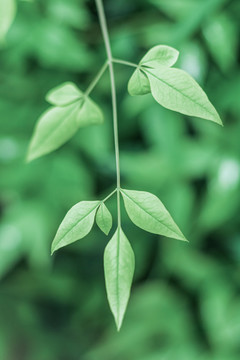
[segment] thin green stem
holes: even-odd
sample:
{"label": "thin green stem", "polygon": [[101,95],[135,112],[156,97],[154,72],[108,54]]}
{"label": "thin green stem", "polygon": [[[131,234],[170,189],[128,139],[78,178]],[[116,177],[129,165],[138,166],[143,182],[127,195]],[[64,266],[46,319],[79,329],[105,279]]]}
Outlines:
{"label": "thin green stem", "polygon": [[113,111],[113,119],[114,137],[115,153],[116,161],[117,195],[117,203],[118,223],[118,227],[122,226],[121,225],[121,220],[120,197],[120,171],[119,148],[118,127],[117,108],[116,87],[115,83],[115,79],[112,54],[107,25],[104,9],[103,5],[102,0],[95,0],[96,2],[97,9],[101,28],[104,40],[107,56],[109,67],[111,86],[112,103]]}
{"label": "thin green stem", "polygon": [[109,199],[117,190],[117,188],[115,188],[110,194],[101,201],[103,203]]}
{"label": "thin green stem", "polygon": [[115,59],[115,58],[111,60],[115,63],[117,63],[125,65],[132,67],[136,67],[136,68],[140,65],[138,65],[134,63],[119,59]]}
{"label": "thin green stem", "polygon": [[89,96],[90,94],[97,84],[106,70],[108,66],[108,61],[106,61],[96,76],[90,84],[86,91],[85,92],[85,96]]}

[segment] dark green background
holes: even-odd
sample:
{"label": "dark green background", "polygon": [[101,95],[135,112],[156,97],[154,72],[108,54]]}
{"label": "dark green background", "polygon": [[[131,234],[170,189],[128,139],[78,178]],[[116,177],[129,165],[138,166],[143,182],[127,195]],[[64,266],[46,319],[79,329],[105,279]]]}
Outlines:
{"label": "dark green background", "polygon": [[[115,170],[109,78],[106,73],[92,94],[93,99],[102,107],[105,115],[105,125],[81,129],[73,139],[56,152],[28,164],[24,160],[30,138],[38,117],[47,107],[44,97],[48,90],[65,81],[73,81],[84,91],[105,61],[105,51],[99,27],[94,1],[66,0],[19,2],[16,18],[0,51],[0,271],[0,360],[236,360],[240,358],[240,150],[240,74],[238,66],[240,9],[239,0],[104,0],[109,25],[114,56],[137,63],[151,46],[162,44],[174,46],[181,52],[177,65],[190,73],[203,87],[222,117],[224,128],[205,120],[187,117],[163,109],[148,95],[141,97],[130,97],[127,93],[127,83],[133,69],[115,64],[118,95],[122,185],[126,188],[151,192],[159,196],[189,240],[190,244],[149,234],[136,228],[123,213],[123,228],[136,253],[136,268],[132,294],[121,333],[117,333],[107,302],[105,291],[102,258],[108,240],[95,225],[90,235],[50,257],[50,245],[59,224],[68,209],[78,201],[102,199],[115,187]],[[115,198],[107,202],[116,220]]]}

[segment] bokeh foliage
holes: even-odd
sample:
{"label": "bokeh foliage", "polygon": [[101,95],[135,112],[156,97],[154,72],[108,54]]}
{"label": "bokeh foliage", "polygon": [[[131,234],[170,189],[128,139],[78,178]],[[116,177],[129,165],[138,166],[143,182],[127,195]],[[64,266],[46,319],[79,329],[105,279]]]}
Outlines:
{"label": "bokeh foliage", "polygon": [[[238,0],[160,0],[104,1],[108,18],[114,56],[137,63],[149,48],[158,44],[174,45],[180,52],[180,58],[177,65],[191,74],[204,88],[223,119],[224,129],[201,119],[188,118],[161,108],[148,94],[142,98],[127,95],[127,83],[132,72],[131,68],[115,65],[117,77],[120,127],[121,165],[123,187],[152,192],[159,196],[189,240],[190,245],[145,233],[132,225],[124,212],[123,227],[136,253],[136,271],[131,299],[121,334],[116,333],[107,303],[104,285],[102,257],[107,238],[95,227],[89,236],[50,257],[50,245],[59,224],[67,210],[78,201],[102,198],[115,187],[115,178],[109,79],[107,73],[92,95],[102,107],[105,115],[104,125],[81,129],[73,139],[56,152],[26,166],[25,159],[28,144],[37,118],[47,107],[44,97],[48,90],[65,81],[75,81],[83,91],[100,68],[106,58],[93,0],[35,0],[18,2],[16,17],[0,49],[0,207],[1,211],[0,234],[0,358],[6,360],[93,360],[97,359],[116,360],[238,360],[240,355],[240,273],[240,141],[240,101],[239,42],[240,4]],[[115,213],[115,201],[109,200],[109,208]]]}

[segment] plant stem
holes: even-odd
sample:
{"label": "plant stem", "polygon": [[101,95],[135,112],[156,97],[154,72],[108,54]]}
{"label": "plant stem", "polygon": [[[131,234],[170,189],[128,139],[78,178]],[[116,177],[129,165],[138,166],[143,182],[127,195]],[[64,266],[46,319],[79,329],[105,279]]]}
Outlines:
{"label": "plant stem", "polygon": [[115,188],[112,192],[101,201],[103,203],[109,199],[117,190],[117,188]]}
{"label": "plant stem", "polygon": [[89,96],[92,91],[97,84],[104,73],[108,66],[108,61],[106,61],[96,76],[90,84],[89,86],[85,92],[85,96]]}
{"label": "plant stem", "polygon": [[120,171],[119,148],[118,127],[117,108],[116,87],[115,83],[115,79],[112,54],[108,31],[105,14],[103,6],[102,0],[95,0],[101,28],[104,40],[107,56],[109,67],[110,76],[111,84],[112,104],[113,110],[113,119],[114,139],[115,151],[116,163],[117,197],[117,205],[118,223],[118,227],[122,226],[121,225],[121,221],[120,198],[120,187],[121,189],[120,180]]}
{"label": "plant stem", "polygon": [[111,60],[115,63],[117,63],[133,67],[137,67],[140,66],[134,63],[119,59],[115,59],[115,58]]}

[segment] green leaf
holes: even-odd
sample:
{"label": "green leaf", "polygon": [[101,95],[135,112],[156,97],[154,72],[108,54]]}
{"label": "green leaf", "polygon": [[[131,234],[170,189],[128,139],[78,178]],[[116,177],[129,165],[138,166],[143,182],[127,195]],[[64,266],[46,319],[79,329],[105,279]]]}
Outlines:
{"label": "green leaf", "polygon": [[160,200],[154,195],[150,193],[141,191],[133,191],[122,189],[121,192],[122,193],[126,210],[132,222],[137,226],[149,232],[173,238],[180,240],[187,241],[186,239]]}
{"label": "green leaf", "polygon": [[79,111],[80,107],[79,103],[75,103],[64,107],[55,107],[48,110],[41,116],[38,122],[33,135],[30,145],[28,153],[27,160],[30,161],[48,153],[49,153],[58,148],[71,138],[76,132],[78,128],[77,115]]}
{"label": "green leaf", "polygon": [[83,93],[79,90],[75,84],[70,82],[67,82],[49,91],[46,96],[46,100],[51,104],[57,106],[65,106],[74,102],[78,100],[83,97]]}
{"label": "green leaf", "polygon": [[175,64],[178,58],[179,54],[179,52],[175,49],[171,47],[163,45],[158,45],[149,50],[145,56],[144,56],[140,62],[140,65],[142,65],[153,68],[160,66],[170,67]]}
{"label": "green leaf", "polygon": [[51,252],[54,252],[60,248],[70,244],[82,238],[87,235],[90,231],[93,225],[96,212],[99,205],[101,201],[82,201],[73,206],[68,212],[60,225],[52,244]]}
{"label": "green leaf", "polygon": [[96,222],[99,228],[107,235],[108,235],[112,227],[112,218],[111,214],[108,209],[104,203],[102,203],[98,209],[96,216]]}
{"label": "green leaf", "polygon": [[151,92],[150,84],[148,78],[144,72],[139,68],[137,68],[134,72],[129,81],[128,86],[128,91],[131,96],[139,95],[143,95],[147,94]]}
{"label": "green leaf", "polygon": [[134,72],[128,83],[128,90],[129,94],[133,96],[138,95],[143,95],[147,94],[151,92],[150,84],[148,78],[143,70],[147,67],[154,68],[160,66],[164,66],[169,67],[173,65],[177,60],[179,53],[178,51],[171,47],[163,45],[158,45],[149,50],[145,56],[141,60],[138,67]]}
{"label": "green leaf", "polygon": [[107,294],[110,307],[115,319],[116,325],[118,330],[120,330],[126,309],[130,294],[131,286],[134,272],[135,262],[134,254],[130,244],[127,238],[121,228],[119,227],[116,231],[112,238],[107,245],[104,254],[104,267],[106,286]]}
{"label": "green leaf", "polygon": [[79,112],[78,111],[77,120],[78,126],[81,127],[88,125],[95,124],[99,124],[103,123],[104,117],[103,119],[103,114],[99,106],[88,97],[87,97],[83,103],[83,104]]}
{"label": "green leaf", "polygon": [[14,19],[16,12],[16,4],[15,0],[1,0],[0,3],[0,42],[4,41],[6,34],[12,23]]}
{"label": "green leaf", "polygon": [[145,70],[150,82],[152,95],[159,104],[168,109],[182,113],[186,115],[198,117],[213,121],[221,125],[222,125],[221,119],[205,93],[193,78],[188,74],[182,70],[171,68],[160,67],[157,69],[151,69]]}
{"label": "green leaf", "polygon": [[103,122],[103,115],[99,107],[89,98],[82,97],[82,99],[69,105],[62,107],[53,107],[46,111],[40,118],[35,129],[30,145],[27,158],[27,161],[31,161],[41,156],[51,152],[57,149],[72,137],[80,127],[93,124],[99,124]]}

